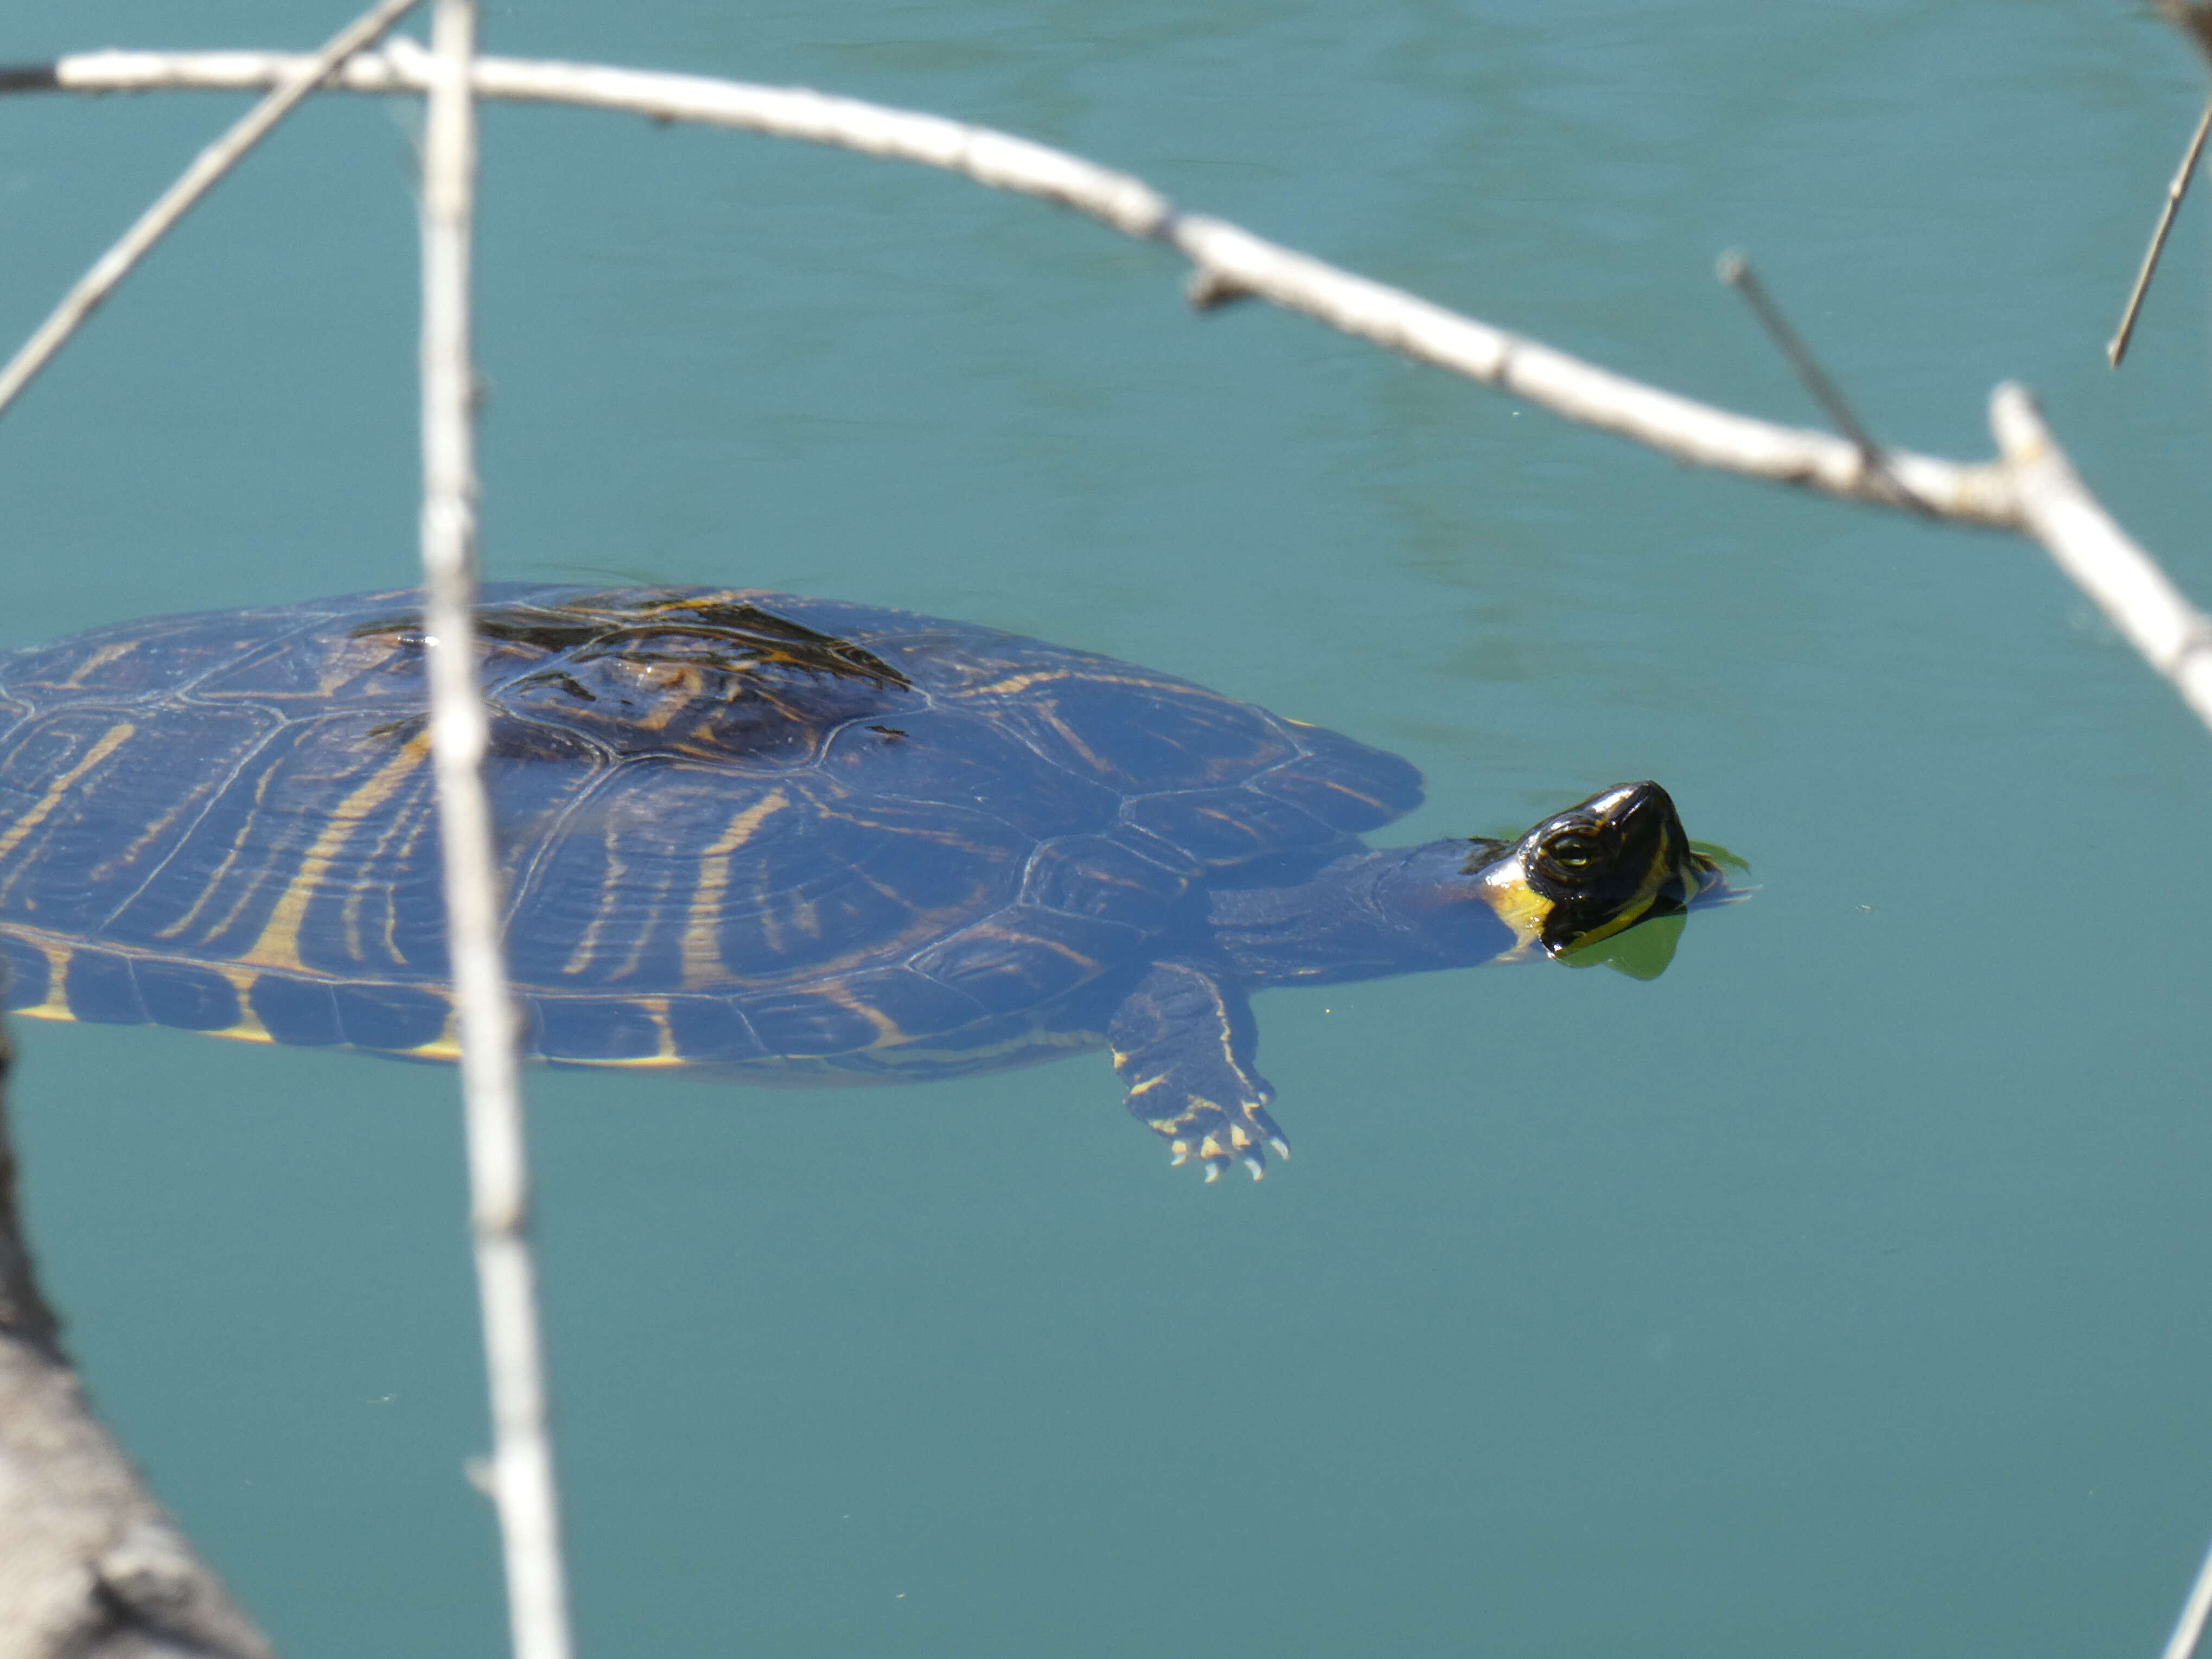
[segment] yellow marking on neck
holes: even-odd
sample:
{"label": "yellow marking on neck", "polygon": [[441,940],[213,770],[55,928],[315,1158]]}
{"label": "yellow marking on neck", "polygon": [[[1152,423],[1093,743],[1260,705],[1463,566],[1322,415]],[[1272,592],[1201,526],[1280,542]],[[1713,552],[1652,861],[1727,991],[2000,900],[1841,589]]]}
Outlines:
{"label": "yellow marking on neck", "polygon": [[1543,928],[1553,903],[1534,890],[1528,880],[1518,855],[1496,865],[1483,881],[1481,896],[1517,937],[1516,945],[1500,957],[1516,957],[1541,948]]}
{"label": "yellow marking on neck", "polygon": [[689,989],[727,980],[732,973],[721,954],[720,932],[721,906],[730,883],[732,855],[749,841],[765,820],[788,805],[788,796],[780,787],[737,815],[702,854],[701,875],[692,899],[681,946],[684,986]]}
{"label": "yellow marking on neck", "polygon": [[125,720],[108,729],[72,768],[49,787],[44,795],[3,834],[0,834],[0,859],[4,859],[61,805],[68,792],[88,772],[99,765],[136,733],[136,726]]}
{"label": "yellow marking on neck", "polygon": [[295,969],[306,968],[298,953],[300,932],[309,905],[345,844],[362,823],[385,804],[429,755],[428,738],[417,735],[337,805],[326,826],[302,857],[297,872],[283,893],[260,936],[239,959],[251,965]]}

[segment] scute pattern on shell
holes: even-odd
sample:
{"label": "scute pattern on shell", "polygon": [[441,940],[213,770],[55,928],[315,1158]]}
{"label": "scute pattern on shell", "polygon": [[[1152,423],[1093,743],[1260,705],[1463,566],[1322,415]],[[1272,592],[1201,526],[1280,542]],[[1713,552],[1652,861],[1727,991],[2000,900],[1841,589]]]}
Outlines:
{"label": "scute pattern on shell", "polygon": [[[751,592],[491,588],[482,673],[495,717],[488,775],[505,848],[512,965],[532,1053],[560,1061],[902,1071],[964,1068],[1085,1041],[1069,999],[1143,962],[1193,885],[1253,860],[1328,857],[1419,801],[1419,774],[1397,758],[1160,673],[987,629],[870,607]],[[404,624],[415,596],[401,592],[118,625],[0,657],[0,932],[13,1006],[65,1018],[167,1024],[248,1037],[440,1055],[451,1051],[432,787],[422,726],[422,637]],[[577,616],[622,625],[615,643],[586,645]]]}

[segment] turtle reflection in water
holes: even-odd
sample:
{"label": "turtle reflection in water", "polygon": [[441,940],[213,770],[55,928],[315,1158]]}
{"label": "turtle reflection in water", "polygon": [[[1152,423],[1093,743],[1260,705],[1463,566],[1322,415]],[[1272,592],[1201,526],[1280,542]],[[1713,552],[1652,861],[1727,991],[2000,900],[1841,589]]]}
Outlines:
{"label": "turtle reflection in water", "polygon": [[[968,1074],[1109,1045],[1131,1112],[1207,1175],[1289,1152],[1256,1063],[1252,992],[1574,951],[1720,892],[1715,864],[1692,848],[1666,792],[1650,781],[1608,788],[1508,842],[1476,838],[1374,851],[1357,839],[1419,803],[1420,775],[1401,759],[1158,672],[986,629],[888,610],[757,592],[508,586],[488,591],[480,617],[482,681],[493,713],[487,776],[502,838],[509,951],[526,1053],[553,1063],[714,1069],[757,1080],[898,1080]],[[424,708],[424,635],[405,592],[116,625],[0,659],[0,927],[10,1007],[37,1017],[172,1025],[243,1038],[447,1059],[455,1054]]]}

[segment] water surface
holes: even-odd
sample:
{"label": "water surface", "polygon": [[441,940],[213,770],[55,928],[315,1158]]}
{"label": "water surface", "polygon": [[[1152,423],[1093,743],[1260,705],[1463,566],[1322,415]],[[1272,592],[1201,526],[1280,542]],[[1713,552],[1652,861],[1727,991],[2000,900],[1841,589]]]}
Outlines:
{"label": "water surface", "polygon": [[[744,582],[967,617],[1155,665],[1407,754],[1429,775],[1430,803],[1384,840],[1497,831],[1628,776],[1664,780],[1692,829],[1755,862],[1757,902],[1694,919],[1665,978],[1494,969],[1263,997],[1263,1059],[1299,1157],[1264,1184],[1202,1188],[1126,1119],[1101,1058],[932,1088],[787,1095],[568,1073],[532,1079],[550,1328],[586,1652],[1021,1655],[2150,1652],[2212,1528],[2205,944],[2212,743],[2032,548],[1696,473],[1255,306],[1191,318],[1172,258],[1037,204],[855,157],[574,111],[488,112],[480,274],[486,568],[497,578]],[[1710,269],[1742,246],[1887,439],[1983,455],[1989,386],[2028,380],[2103,498],[2200,599],[2212,597],[2204,213],[2189,212],[2124,375],[2100,351],[2203,87],[2190,54],[2148,15],[2081,5],[1634,6],[825,3],[494,6],[486,48],[809,84],[1000,125],[1132,169],[1191,205],[1672,387],[1793,422],[1813,411]],[[15,1104],[43,1263],[104,1410],[283,1647],[298,1656],[493,1652],[501,1615],[489,1515],[458,1471],[484,1439],[451,1075],[337,1053],[258,1049],[163,1031],[26,1024]],[[412,125],[405,105],[332,101],[307,109],[194,216],[0,426],[9,646],[125,617],[404,583],[414,563]],[[179,96],[0,104],[0,333],[21,333],[242,99]],[[255,0],[84,0],[11,18],[4,58],[102,46],[303,46],[339,21]]]}

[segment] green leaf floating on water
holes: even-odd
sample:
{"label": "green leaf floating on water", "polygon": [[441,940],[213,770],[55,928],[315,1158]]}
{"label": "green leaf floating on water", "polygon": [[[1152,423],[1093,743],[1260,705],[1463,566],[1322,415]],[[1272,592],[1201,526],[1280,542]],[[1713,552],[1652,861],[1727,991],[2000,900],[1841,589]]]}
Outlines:
{"label": "green leaf floating on water", "polygon": [[1719,844],[1693,840],[1690,843],[1692,850],[1710,859],[1724,868],[1748,874],[1752,869],[1751,862]]}
{"label": "green leaf floating on water", "polygon": [[1672,962],[1686,918],[1680,914],[1650,919],[1609,938],[1563,955],[1558,959],[1574,969],[1604,965],[1638,980],[1649,981],[1660,976]]}

